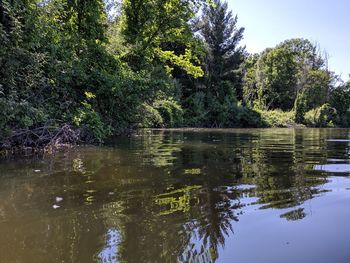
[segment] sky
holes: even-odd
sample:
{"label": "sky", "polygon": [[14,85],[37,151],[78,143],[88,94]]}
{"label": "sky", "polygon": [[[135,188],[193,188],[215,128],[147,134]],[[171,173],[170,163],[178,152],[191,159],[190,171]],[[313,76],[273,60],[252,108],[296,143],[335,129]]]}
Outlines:
{"label": "sky", "polygon": [[349,80],[350,68],[350,0],[227,0],[233,13],[238,15],[238,26],[245,27],[244,39],[241,43],[247,46],[247,52],[254,53],[260,52],[268,47],[272,47],[287,39],[296,38],[306,38],[319,45],[322,51],[327,51],[329,58],[329,68],[345,80]]}

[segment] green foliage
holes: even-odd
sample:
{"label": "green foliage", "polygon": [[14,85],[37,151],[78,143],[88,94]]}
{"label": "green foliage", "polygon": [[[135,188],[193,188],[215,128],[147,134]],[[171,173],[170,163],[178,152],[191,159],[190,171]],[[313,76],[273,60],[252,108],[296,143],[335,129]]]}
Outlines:
{"label": "green foliage", "polygon": [[183,124],[183,110],[179,104],[174,100],[171,98],[164,100],[158,100],[154,102],[154,107],[160,114],[161,115],[164,122],[164,126],[169,127],[181,127]]}
{"label": "green foliage", "polygon": [[259,103],[268,109],[273,109],[280,108],[283,110],[290,110],[293,106],[295,95],[294,89],[296,85],[296,67],[292,52],[290,50],[279,47],[266,51],[260,58],[257,63],[257,84]]}
{"label": "green foliage", "polygon": [[89,92],[85,92],[86,100],[81,103],[81,107],[77,109],[77,110],[73,117],[73,123],[82,130],[82,138],[87,141],[92,141],[102,142],[108,136],[110,132],[108,128],[103,121],[99,113],[94,110],[92,106],[88,101],[95,99],[97,97],[93,93]]}
{"label": "green foliage", "polygon": [[295,101],[295,107],[294,105],[295,114],[294,118],[297,123],[304,123],[304,117],[307,110],[307,99],[305,93],[301,92],[302,93],[299,93]]}
{"label": "green foliage", "polygon": [[238,120],[239,110],[237,97],[241,97],[241,90],[242,72],[241,67],[245,54],[244,48],[238,45],[243,37],[244,28],[237,28],[237,19],[228,8],[227,3],[219,0],[215,0],[212,5],[205,6],[203,13],[200,19],[196,24],[196,28],[199,28],[198,32],[203,40],[203,45],[202,62],[205,74],[203,78],[191,83],[185,83],[186,87],[183,94],[186,122],[188,125],[192,125],[210,127],[234,127],[240,125]]}
{"label": "green foliage", "polygon": [[152,106],[145,104],[141,105],[139,112],[140,112],[139,116],[140,122],[139,126],[143,128],[154,128],[165,127],[170,128],[179,127],[183,126],[183,110],[179,104],[172,98],[164,99],[155,100]]}
{"label": "green foliage", "polygon": [[1,37],[0,41],[0,105],[1,109],[0,118],[0,138],[10,134],[13,130],[42,125],[47,122],[51,108],[46,105],[46,102],[50,100],[46,93],[49,87],[48,79],[45,74],[44,70],[48,62],[47,56],[43,53],[30,51],[21,46],[28,36],[24,34],[31,34],[29,27],[36,17],[29,17],[28,14],[33,8],[33,1],[20,1],[16,2],[2,1],[0,4],[0,33]]}
{"label": "green foliage", "polygon": [[244,100],[247,104],[256,105],[262,109],[281,109],[287,111],[292,110],[295,106],[298,121],[302,121],[300,111],[308,110],[326,103],[327,97],[333,78],[333,77],[325,67],[324,59],[320,54],[316,46],[309,41],[304,39],[290,39],[278,45],[274,48],[267,49],[260,54],[249,57],[245,64],[245,73],[243,91]]}
{"label": "green foliage", "polygon": [[233,16],[232,11],[228,11],[228,3],[220,0],[214,0],[212,5],[210,5],[204,8],[201,23],[202,23],[200,33],[204,40],[207,50],[204,67],[206,75],[204,80],[207,89],[215,96],[224,96],[227,90],[223,89],[229,86],[236,95],[241,99],[241,81],[242,77],[241,66],[244,60],[245,52],[244,47],[238,46],[243,37],[244,28],[238,28],[237,23],[238,19],[237,16]]}
{"label": "green foliage", "polygon": [[187,106],[184,113],[185,118],[186,126],[194,127],[198,127],[203,126],[203,125],[206,121],[208,114],[207,108],[206,110],[205,107],[205,93],[201,92],[197,92],[193,94],[187,99]]}
{"label": "green foliage", "polygon": [[185,111],[185,116],[186,126],[195,127],[212,127],[213,125],[217,127],[261,127],[265,124],[262,123],[260,114],[254,110],[249,107],[243,106],[234,99],[230,100],[225,96],[226,101],[220,102],[214,99],[210,102],[210,112],[205,107],[206,98],[204,93],[198,92],[191,97],[189,101],[190,103],[188,107]]}
{"label": "green foliage", "polygon": [[[126,42],[131,46],[130,52],[126,53],[125,59],[133,69],[140,70],[156,60],[169,63],[168,67],[178,66],[184,70],[190,75],[197,77],[203,75],[202,69],[196,64],[197,60],[196,55],[190,51],[193,45],[194,37],[190,29],[189,22],[194,16],[200,2],[206,1],[190,0],[170,0],[166,1],[158,0],[123,0],[123,10],[122,27]],[[180,44],[186,47],[181,53],[175,51],[169,43],[175,43]]]}
{"label": "green foliage", "polygon": [[146,104],[142,104],[140,108],[141,115],[140,117],[141,121],[140,122],[140,126],[143,128],[158,128],[162,127],[164,122],[162,117],[158,111],[158,110],[151,106]]}
{"label": "green foliage", "polygon": [[331,107],[335,108],[337,112],[338,117],[336,121],[335,122],[338,126],[345,127],[349,127],[350,125],[350,83],[348,82],[349,83],[342,84],[331,91],[330,97],[330,101]]}
{"label": "green foliage", "polygon": [[263,110],[257,110],[260,114],[262,118],[263,125],[266,127],[293,127],[297,126],[294,120],[295,113],[293,111],[287,112],[277,109],[275,110],[271,110],[267,111]]}
{"label": "green foliage", "polygon": [[243,85],[242,90],[243,94],[243,101],[251,106],[253,106],[255,101],[258,101],[258,97],[257,80],[256,82],[257,75],[256,77],[257,69],[257,62],[259,58],[259,54],[253,54],[255,55],[250,55],[245,61],[243,66],[244,70]]}
{"label": "green foliage", "polygon": [[8,134],[10,130],[33,128],[44,125],[57,125],[61,123],[73,123],[83,128],[85,136],[92,140],[101,141],[107,134],[106,129],[109,125],[100,112],[99,103],[101,99],[98,95],[93,104],[86,102],[85,91],[90,90],[97,94],[100,89],[107,87],[111,88],[118,81],[114,74],[120,67],[116,59],[107,54],[101,42],[104,38],[104,14],[101,1],[78,1],[70,2],[56,0],[38,6],[36,1],[23,1],[11,6],[7,0],[1,10],[1,35],[5,36],[4,45],[0,49],[0,79],[1,95],[0,100],[4,110],[0,129]]}
{"label": "green foliage", "polygon": [[317,108],[311,110],[305,113],[305,122],[308,126],[315,127],[334,127],[334,121],[336,121],[337,115],[336,109],[332,108],[329,104],[325,104]]}
{"label": "green foliage", "polygon": [[324,104],[329,100],[329,92],[331,84],[332,77],[328,71],[322,70],[310,70],[308,74],[307,78],[303,87],[303,91],[305,97],[307,109],[315,108]]}
{"label": "green foliage", "polygon": [[237,102],[234,96],[224,96],[219,98],[212,94],[208,94],[208,106],[209,112],[206,126],[211,127],[233,127],[237,124],[236,120]]}
{"label": "green foliage", "polygon": [[244,107],[240,105],[239,110],[237,115],[236,120],[239,125],[239,127],[245,127],[243,128],[254,127],[258,128],[261,127],[265,127],[266,125],[263,121],[262,116],[260,112],[253,109],[249,107]]}
{"label": "green foliage", "polygon": [[[186,48],[184,54],[176,55],[174,51],[165,51],[160,49],[156,49],[156,52],[160,60],[164,62],[168,61],[172,64],[184,70],[190,75],[191,75],[195,78],[202,77],[203,75],[203,70],[199,67],[192,64],[191,60],[193,60],[193,56],[191,50],[187,49]],[[166,67],[170,73],[172,69],[172,68],[168,66],[166,66]]]}

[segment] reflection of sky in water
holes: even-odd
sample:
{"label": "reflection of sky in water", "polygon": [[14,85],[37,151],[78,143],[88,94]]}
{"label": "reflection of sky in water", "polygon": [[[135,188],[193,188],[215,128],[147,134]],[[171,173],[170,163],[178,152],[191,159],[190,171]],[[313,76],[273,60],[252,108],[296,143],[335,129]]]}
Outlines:
{"label": "reflection of sky in water", "polygon": [[350,164],[326,164],[324,165],[316,165],[314,166],[314,170],[319,171],[329,172],[334,173],[350,173]]}
{"label": "reflection of sky in water", "polygon": [[98,255],[99,262],[104,263],[114,263],[118,262],[117,257],[119,241],[119,234],[117,230],[113,229],[109,229],[107,232],[106,237],[106,245]]}
{"label": "reflection of sky in water", "polygon": [[350,140],[348,139],[330,139],[326,141],[330,142],[350,142]]}

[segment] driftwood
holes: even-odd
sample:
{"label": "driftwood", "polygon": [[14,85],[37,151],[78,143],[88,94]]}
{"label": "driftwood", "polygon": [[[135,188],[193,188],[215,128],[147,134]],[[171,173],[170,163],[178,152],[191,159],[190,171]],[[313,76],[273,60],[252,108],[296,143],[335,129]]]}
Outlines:
{"label": "driftwood", "polygon": [[60,149],[72,146],[79,142],[80,136],[80,131],[67,124],[66,124],[59,128],[55,127],[45,126],[32,129],[25,129],[14,131],[10,136],[2,138],[0,136],[0,152],[6,155],[20,153],[31,154],[39,152],[53,152]]}

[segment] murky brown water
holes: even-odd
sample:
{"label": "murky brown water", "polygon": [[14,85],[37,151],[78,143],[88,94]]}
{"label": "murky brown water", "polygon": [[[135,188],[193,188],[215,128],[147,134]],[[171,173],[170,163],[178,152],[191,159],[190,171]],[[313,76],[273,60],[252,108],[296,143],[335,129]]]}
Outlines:
{"label": "murky brown water", "polygon": [[303,130],[281,129],[256,130],[158,131],[134,138],[119,138],[108,147],[81,147],[68,153],[62,153],[42,159],[5,160],[0,162],[0,263],[101,262],[240,262],[244,263],[267,262],[350,262],[350,177],[350,130],[307,129]]}

